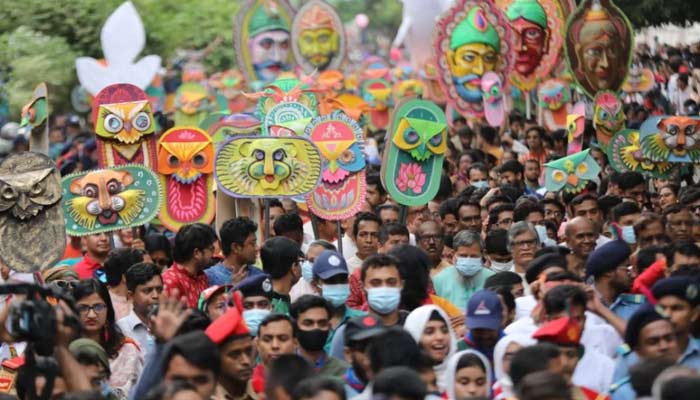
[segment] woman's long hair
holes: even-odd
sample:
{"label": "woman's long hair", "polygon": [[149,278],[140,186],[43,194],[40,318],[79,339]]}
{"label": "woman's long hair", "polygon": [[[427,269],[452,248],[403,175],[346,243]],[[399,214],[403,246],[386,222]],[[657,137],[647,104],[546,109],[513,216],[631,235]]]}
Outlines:
{"label": "woman's long hair", "polygon": [[107,287],[95,279],[80,280],[76,285],[73,291],[74,298],[76,302],[93,294],[98,294],[107,307],[107,319],[106,324],[100,335],[100,343],[107,353],[110,358],[116,358],[125,338],[116,324],[115,313]]}
{"label": "woman's long hair", "polygon": [[431,266],[431,262],[429,257],[426,252],[414,246],[408,245],[398,245],[388,253],[399,260],[399,268],[401,277],[404,281],[404,286],[401,293],[401,309],[411,311],[423,305],[428,296],[429,270]]}

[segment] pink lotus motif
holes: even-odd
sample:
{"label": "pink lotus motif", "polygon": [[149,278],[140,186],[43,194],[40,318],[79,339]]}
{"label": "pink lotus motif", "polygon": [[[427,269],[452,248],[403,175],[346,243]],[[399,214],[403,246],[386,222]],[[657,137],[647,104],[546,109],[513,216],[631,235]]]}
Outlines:
{"label": "pink lotus motif", "polygon": [[396,184],[401,192],[405,192],[410,189],[414,194],[420,194],[423,190],[426,179],[426,175],[423,171],[420,164],[416,163],[401,163],[398,175],[396,179]]}

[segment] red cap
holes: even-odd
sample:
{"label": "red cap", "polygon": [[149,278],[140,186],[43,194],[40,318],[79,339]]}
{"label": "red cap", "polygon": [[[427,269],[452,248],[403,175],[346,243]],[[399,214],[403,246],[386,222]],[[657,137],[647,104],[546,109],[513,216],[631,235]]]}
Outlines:
{"label": "red cap", "polygon": [[681,74],[688,74],[689,72],[689,70],[687,66],[685,65],[681,65],[679,68],[678,72]]}
{"label": "red cap", "polygon": [[579,346],[582,332],[581,326],[574,320],[568,317],[563,317],[549,322],[545,324],[533,334],[533,338],[537,340],[565,346]]}
{"label": "red cap", "polygon": [[205,332],[208,337],[216,344],[218,345],[222,343],[228,338],[232,336],[238,336],[249,335],[250,332],[243,319],[239,311],[236,307],[232,307],[209,325]]}

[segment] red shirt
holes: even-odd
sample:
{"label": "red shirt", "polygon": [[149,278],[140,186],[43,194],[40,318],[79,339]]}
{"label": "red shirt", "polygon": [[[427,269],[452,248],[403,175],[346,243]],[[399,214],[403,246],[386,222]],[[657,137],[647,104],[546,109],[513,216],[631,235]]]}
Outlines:
{"label": "red shirt", "polygon": [[82,259],[73,266],[80,280],[93,278],[94,272],[103,267],[102,265],[90,257],[88,253]]}
{"label": "red shirt", "polygon": [[188,308],[196,308],[200,294],[204,290],[209,287],[207,275],[201,271],[194,276],[177,263],[174,263],[172,267],[162,274],[165,293],[169,296],[173,295],[173,290],[177,289],[179,298],[185,296]]}

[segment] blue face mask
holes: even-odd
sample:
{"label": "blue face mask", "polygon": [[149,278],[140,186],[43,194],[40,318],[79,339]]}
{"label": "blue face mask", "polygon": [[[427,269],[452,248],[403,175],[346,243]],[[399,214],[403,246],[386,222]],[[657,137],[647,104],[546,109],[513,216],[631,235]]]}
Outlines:
{"label": "blue face mask", "polygon": [[636,243],[636,238],[633,226],[629,225],[631,226],[623,226],[621,227],[622,233],[622,237],[625,242],[629,244],[633,244]]}
{"label": "blue face mask", "polygon": [[374,311],[380,314],[385,315],[390,313],[398,308],[401,298],[401,288],[391,287],[379,287],[377,288],[373,288],[367,289],[367,296],[369,307]]}
{"label": "blue face mask", "polygon": [[481,188],[489,188],[488,181],[484,180],[484,181],[471,182],[470,185],[478,189]]}
{"label": "blue face mask", "polygon": [[113,392],[111,386],[107,380],[104,380],[100,382],[100,394],[105,397],[110,396]]}
{"label": "blue face mask", "polygon": [[252,336],[257,336],[259,326],[262,321],[266,316],[270,314],[270,310],[260,309],[251,309],[249,310],[244,310],[242,315],[245,322],[249,329]]}
{"label": "blue face mask", "polygon": [[460,274],[465,277],[472,277],[478,273],[483,267],[483,263],[481,258],[475,257],[457,257],[455,267]]}
{"label": "blue face mask", "polygon": [[349,284],[324,284],[321,286],[322,292],[322,296],[332,304],[336,308],[343,306],[347,300],[349,296],[350,292],[350,288]]}
{"label": "blue face mask", "polygon": [[301,269],[302,277],[305,281],[310,283],[313,279],[313,263],[307,260],[304,260],[301,265]]}

